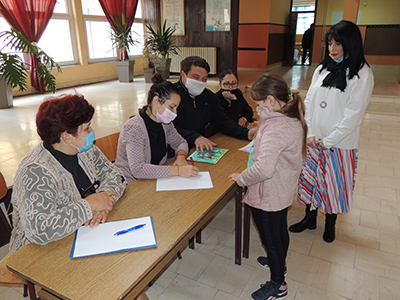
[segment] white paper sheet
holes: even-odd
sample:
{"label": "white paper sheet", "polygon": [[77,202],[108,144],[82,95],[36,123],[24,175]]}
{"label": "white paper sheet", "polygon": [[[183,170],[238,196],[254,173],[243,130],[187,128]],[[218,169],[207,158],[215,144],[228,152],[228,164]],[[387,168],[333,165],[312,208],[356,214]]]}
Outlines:
{"label": "white paper sheet", "polygon": [[158,179],[157,182],[156,191],[168,191],[181,190],[200,189],[204,189],[213,188],[212,181],[209,172],[199,172],[196,177],[185,178],[178,176],[171,177],[162,179]]}
{"label": "white paper sheet", "polygon": [[[156,247],[157,246],[152,217],[148,216],[149,217],[138,218],[118,221],[108,222],[99,225],[92,228],[83,226],[78,229],[75,238],[74,244],[71,251],[70,258],[74,258],[112,253]],[[146,226],[140,229],[116,236],[113,235],[119,231],[125,230],[140,224],[146,224]]]}

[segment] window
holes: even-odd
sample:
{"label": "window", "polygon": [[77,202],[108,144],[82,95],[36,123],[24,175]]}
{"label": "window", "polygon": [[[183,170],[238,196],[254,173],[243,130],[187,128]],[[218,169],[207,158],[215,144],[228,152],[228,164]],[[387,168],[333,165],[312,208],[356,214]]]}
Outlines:
{"label": "window", "polygon": [[52,17],[37,45],[41,48],[59,64],[62,65],[66,65],[77,64],[77,51],[73,23],[73,19],[69,5],[69,0],[57,0]]}
{"label": "window", "polygon": [[[115,58],[117,54],[115,47],[113,49],[112,34],[112,30],[106,18],[98,0],[81,0],[82,6],[82,10],[84,17],[85,30],[88,48],[89,62],[107,61]],[[135,21],[132,26],[132,38],[138,42],[132,47],[130,47],[129,56],[138,56],[142,54],[144,42],[144,23],[142,7],[142,0],[139,0],[135,17]]]}

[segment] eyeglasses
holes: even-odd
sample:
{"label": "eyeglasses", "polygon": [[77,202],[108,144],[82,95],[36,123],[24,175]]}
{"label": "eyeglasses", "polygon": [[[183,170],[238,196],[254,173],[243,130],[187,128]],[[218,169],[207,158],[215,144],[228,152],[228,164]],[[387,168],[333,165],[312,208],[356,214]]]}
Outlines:
{"label": "eyeglasses", "polygon": [[101,181],[97,180],[87,188],[84,190],[80,191],[82,198],[85,198],[90,195],[96,192],[96,190],[99,186]]}
{"label": "eyeglasses", "polygon": [[226,88],[231,87],[233,88],[238,86],[238,82],[225,82],[221,85]]}

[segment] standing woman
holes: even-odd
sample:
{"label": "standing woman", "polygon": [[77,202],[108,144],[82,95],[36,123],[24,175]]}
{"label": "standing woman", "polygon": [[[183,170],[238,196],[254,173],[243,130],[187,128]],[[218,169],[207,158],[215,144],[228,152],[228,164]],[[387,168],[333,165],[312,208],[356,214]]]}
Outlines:
{"label": "standing woman", "polygon": [[352,200],[358,156],[358,151],[361,125],[374,85],[373,74],[364,56],[361,33],[358,27],[350,21],[341,21],[332,27],[327,33],[325,38],[326,42],[325,58],[315,71],[305,100],[306,112],[306,120],[308,125],[307,146],[307,160],[303,167],[299,181],[298,194],[298,199],[301,203],[306,205],[306,216],[299,222],[289,227],[290,232],[301,232],[307,229],[315,229],[318,207],[326,215],[323,239],[329,243],[335,240],[335,227],[337,214],[350,211],[352,204]]}
{"label": "standing woman", "polygon": [[246,126],[248,122],[253,122],[253,109],[249,105],[245,99],[242,92],[238,87],[238,79],[236,74],[231,70],[225,70],[220,74],[219,79],[219,84],[220,90],[216,94],[222,107],[229,117],[242,126]]}
{"label": "standing woman", "polygon": [[[172,122],[177,115],[177,109],[180,103],[181,99],[178,89],[171,82],[163,81],[162,76],[157,73],[152,77],[153,83],[148,94],[147,105],[143,107],[137,115],[130,119],[124,124],[119,138],[117,154],[115,163],[122,171],[127,180],[128,184],[137,179],[151,179],[166,178],[171,176],[192,177],[197,176],[198,168],[187,163],[186,158],[188,151],[188,145],[186,141],[177,131]],[[175,151],[176,159],[172,166],[161,165],[167,161],[168,145]]]}

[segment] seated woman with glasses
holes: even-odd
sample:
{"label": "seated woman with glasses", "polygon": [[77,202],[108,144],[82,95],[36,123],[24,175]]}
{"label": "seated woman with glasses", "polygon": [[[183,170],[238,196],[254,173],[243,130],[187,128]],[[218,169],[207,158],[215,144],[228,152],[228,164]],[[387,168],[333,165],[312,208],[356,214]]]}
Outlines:
{"label": "seated woman with glasses", "polygon": [[91,120],[94,113],[94,107],[87,102],[82,95],[75,94],[47,98],[40,106],[36,118],[37,131],[43,142],[38,145],[25,156],[18,167],[15,177],[11,202],[13,206],[13,228],[10,243],[10,253],[29,243],[33,243],[42,245],[65,237],[73,233],[84,224],[92,227],[105,222],[116,201],[122,196],[126,186],[126,181],[121,171],[108,160],[105,156],[93,143],[95,135],[91,125]]}
{"label": "seated woman with glasses", "polygon": [[253,122],[253,111],[245,99],[242,92],[238,87],[238,79],[236,74],[231,70],[225,70],[220,74],[219,79],[219,84],[220,90],[216,94],[222,107],[229,117],[242,126],[246,126],[249,121],[249,123]]}

